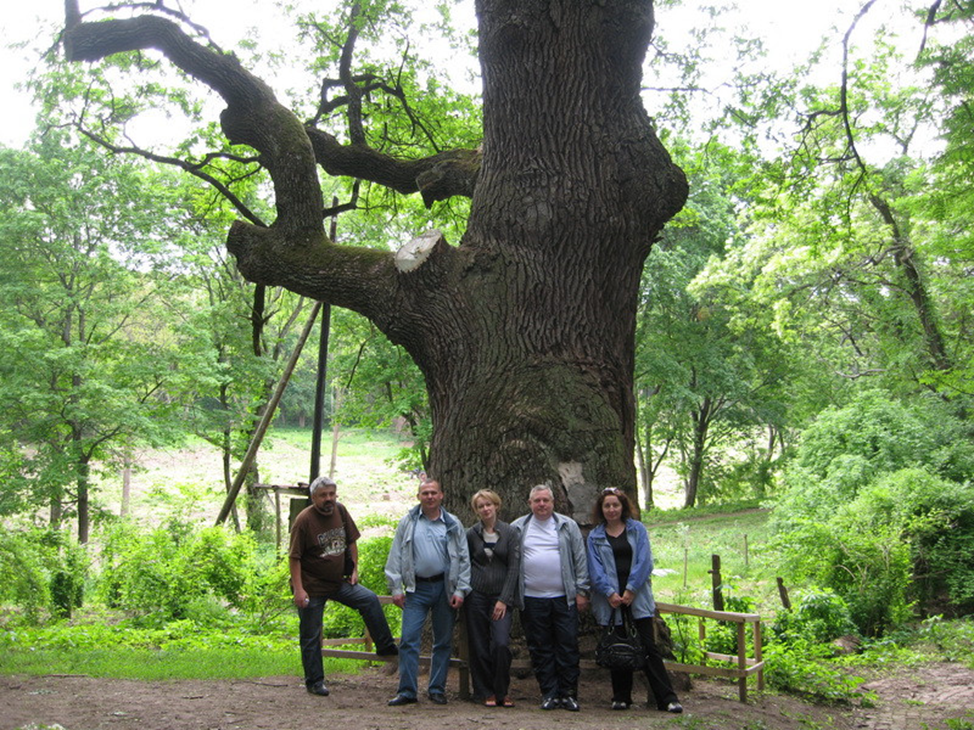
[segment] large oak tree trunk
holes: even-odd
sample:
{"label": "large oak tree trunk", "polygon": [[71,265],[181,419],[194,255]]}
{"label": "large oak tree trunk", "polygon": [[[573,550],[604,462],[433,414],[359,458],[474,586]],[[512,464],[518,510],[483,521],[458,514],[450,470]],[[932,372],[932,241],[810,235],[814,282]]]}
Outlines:
{"label": "large oak tree trunk", "polygon": [[[528,488],[543,481],[554,487],[559,508],[584,522],[599,488],[612,485],[635,491],[633,370],[635,313],[642,265],[660,229],[687,199],[687,181],[657,140],[640,98],[641,66],[653,26],[652,0],[478,0],[485,122],[481,156],[453,152],[406,165],[376,164],[375,156],[355,143],[343,146],[324,132],[302,129],[262,83],[225,56],[188,46],[164,22],[153,18],[136,27],[83,23],[68,34],[69,56],[78,60],[149,45],[161,48],[174,63],[219,91],[229,104],[220,121],[229,140],[257,147],[274,180],[279,219],[267,229],[238,221],[231,230],[227,244],[248,280],[279,286],[361,312],[412,355],[425,375],[434,420],[428,472],[445,486],[448,507],[469,519],[468,496],[481,487],[496,489],[507,501],[507,517],[525,512]],[[456,248],[438,240],[414,268],[398,266],[386,252],[332,245],[323,231],[320,188],[309,192],[308,165],[318,163],[331,174],[354,174],[408,191],[411,179],[427,201],[472,191],[472,210],[466,235]]]}
{"label": "large oak tree trunk", "polygon": [[413,354],[426,375],[434,419],[430,470],[462,496],[487,485],[498,490],[517,514],[524,511],[529,487],[543,481],[555,486],[560,509],[586,522],[598,489],[613,484],[635,492],[633,368],[634,322],[642,263],[663,223],[682,205],[686,192],[685,180],[656,139],[639,98],[640,66],[653,24],[649,2],[594,3],[482,0],[479,5],[485,122],[482,165],[469,226],[461,247],[470,257],[442,284],[448,303]]}

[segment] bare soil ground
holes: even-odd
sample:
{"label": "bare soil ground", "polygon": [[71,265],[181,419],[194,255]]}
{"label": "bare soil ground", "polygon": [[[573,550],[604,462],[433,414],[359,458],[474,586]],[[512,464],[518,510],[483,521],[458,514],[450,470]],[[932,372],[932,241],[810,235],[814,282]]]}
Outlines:
{"label": "bare soil ground", "polygon": [[747,705],[738,702],[736,685],[695,679],[692,689],[680,693],[686,712],[677,717],[638,705],[623,713],[608,709],[608,680],[602,672],[583,672],[580,691],[581,713],[543,712],[538,707],[537,687],[532,676],[515,680],[512,694],[518,706],[510,709],[488,708],[457,698],[456,676],[451,675],[452,690],[448,706],[436,706],[423,699],[416,705],[389,708],[385,702],[396,692],[397,678],[377,668],[367,668],[357,675],[330,676],[331,697],[321,698],[307,694],[297,677],[279,677],[233,681],[185,681],[156,683],[61,675],[0,677],[0,730],[58,725],[68,730],[167,730],[178,728],[217,730],[293,730],[321,727],[350,730],[401,728],[405,730],[484,728],[527,730],[590,728],[693,728],[699,730],[808,730],[813,727],[840,730],[948,730],[948,719],[954,728],[974,727],[974,672],[955,665],[937,663],[877,678],[868,685],[880,698],[873,709],[811,705],[793,697],[770,693],[753,693]]}

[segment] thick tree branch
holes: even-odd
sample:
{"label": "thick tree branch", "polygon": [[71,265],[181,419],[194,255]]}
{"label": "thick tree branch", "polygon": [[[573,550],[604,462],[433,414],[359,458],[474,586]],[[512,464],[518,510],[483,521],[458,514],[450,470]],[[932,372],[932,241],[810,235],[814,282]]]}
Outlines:
{"label": "thick tree branch", "polygon": [[222,96],[228,105],[221,117],[223,129],[230,142],[248,145],[258,150],[274,182],[278,216],[275,225],[285,234],[306,242],[323,239],[322,202],[311,147],[300,122],[292,113],[277,102],[271,89],[262,81],[243,68],[234,56],[219,53],[194,41],[178,25],[164,18],[148,15],[129,19],[77,24],[65,30],[64,41],[67,59],[77,61],[94,61],[117,53],[153,48],[159,50],[180,69],[203,82]]}
{"label": "thick tree branch", "polygon": [[364,145],[342,145],[332,134],[316,129],[307,129],[317,160],[328,174],[338,176],[350,176],[374,182],[404,194],[419,192],[428,208],[434,202],[456,196],[472,197],[480,173],[481,155],[479,150],[451,150],[417,160],[401,160],[393,158]]}
{"label": "thick tree branch", "polygon": [[[175,66],[211,87],[228,103],[221,117],[222,128],[231,142],[256,148],[274,183],[278,217],[269,228],[238,221],[229,230],[227,245],[244,276],[258,284],[284,286],[313,298],[354,309],[380,322],[388,311],[403,313],[403,303],[399,301],[400,288],[390,252],[330,245],[324,230],[324,207],[317,177],[315,153],[303,124],[275,99],[273,92],[264,82],[243,68],[235,56],[219,53],[194,41],[176,24],[167,19],[148,15],[131,19],[86,23],[73,18],[69,1],[68,26],[63,37],[68,60],[93,61],[123,52],[153,48],[162,52]],[[282,260],[290,260],[287,274],[282,274]]]}
{"label": "thick tree branch", "polygon": [[207,155],[203,162],[195,163],[183,159],[160,155],[151,152],[136,146],[125,147],[113,144],[107,140],[84,127],[79,123],[76,127],[80,133],[111,152],[115,154],[132,154],[157,163],[178,167],[210,185],[222,196],[245,218],[255,225],[263,227],[267,225],[223,183],[215,178],[204,170],[205,165],[218,155]]}

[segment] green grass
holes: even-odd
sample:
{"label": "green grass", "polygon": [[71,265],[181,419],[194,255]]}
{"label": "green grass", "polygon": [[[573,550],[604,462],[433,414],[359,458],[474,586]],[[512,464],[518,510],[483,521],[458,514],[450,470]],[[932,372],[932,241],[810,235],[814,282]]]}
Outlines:
{"label": "green grass", "polygon": [[754,505],[748,504],[743,512],[727,513],[714,511],[702,514],[681,510],[683,521],[656,521],[657,513],[649,515],[648,525],[656,569],[673,570],[672,574],[654,577],[654,593],[660,601],[712,608],[711,580],[712,555],[720,555],[724,595],[752,597],[761,612],[778,610],[775,557],[764,550],[768,535],[766,510],[752,511]]}
{"label": "green grass", "polygon": [[[146,680],[230,679],[285,675],[300,676],[302,671],[297,640],[291,650],[241,649],[219,648],[164,650],[160,649],[100,648],[5,650],[0,660],[0,674],[81,674],[94,677]],[[354,674],[365,665],[357,660],[327,658],[326,669],[329,673]]]}
{"label": "green grass", "polygon": [[[346,428],[340,430],[339,447],[340,458],[375,458],[378,451],[383,455],[379,458],[392,458],[405,443],[389,430],[377,430]],[[311,427],[302,429],[294,427],[284,428],[277,427],[271,431],[269,439],[270,449],[273,453],[276,441],[298,448],[310,450],[312,435]],[[322,435],[322,454],[330,459],[332,436],[332,432],[329,427]]]}
{"label": "green grass", "polygon": [[89,676],[147,680],[238,678],[293,674],[301,672],[297,642],[292,652],[271,652],[254,648],[244,649],[196,649],[176,650],[116,648],[86,648],[49,650],[43,649],[5,651],[0,663],[0,674],[81,674]]}
{"label": "green grass", "polygon": [[700,507],[663,510],[664,509],[654,509],[643,511],[642,516],[643,522],[649,525],[664,524],[693,520],[697,520],[707,517],[724,515],[753,510],[762,509],[763,500],[755,499],[751,500],[743,500],[714,505],[708,505]]}

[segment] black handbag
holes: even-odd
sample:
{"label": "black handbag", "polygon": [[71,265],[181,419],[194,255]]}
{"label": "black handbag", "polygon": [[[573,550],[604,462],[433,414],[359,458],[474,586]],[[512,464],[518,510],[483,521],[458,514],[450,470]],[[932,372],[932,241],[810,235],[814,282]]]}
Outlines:
{"label": "black handbag", "polygon": [[635,626],[628,607],[622,607],[621,612],[623,622],[619,625],[615,624],[616,608],[612,611],[608,625],[604,628],[596,647],[596,661],[599,666],[610,669],[638,670],[644,668],[647,659],[646,650]]}

